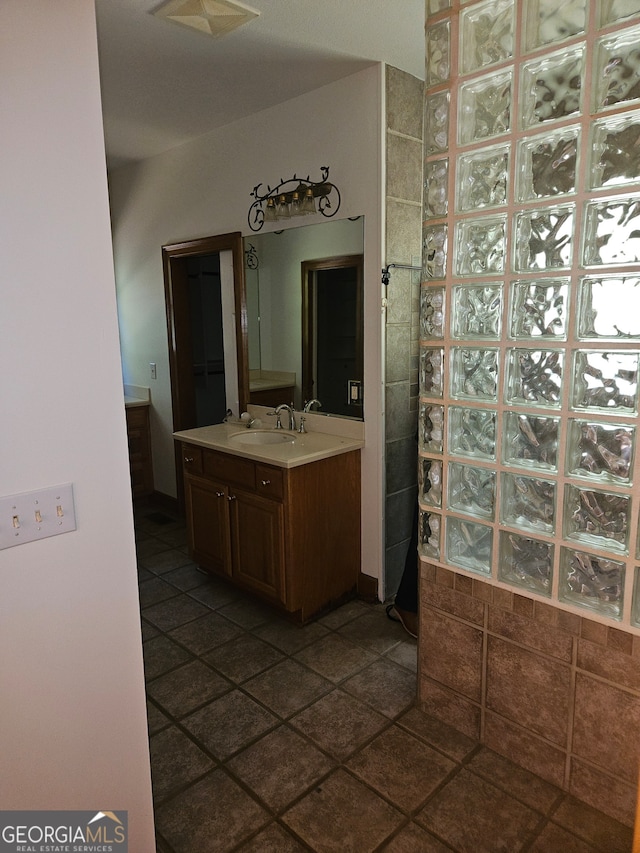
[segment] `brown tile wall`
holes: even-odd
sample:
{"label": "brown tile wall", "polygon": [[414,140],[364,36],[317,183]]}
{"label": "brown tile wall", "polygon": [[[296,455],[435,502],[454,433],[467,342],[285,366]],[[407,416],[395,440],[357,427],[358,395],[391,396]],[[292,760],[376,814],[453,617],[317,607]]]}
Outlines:
{"label": "brown tile wall", "polygon": [[627,825],[633,825],[640,750],[640,637],[454,572],[422,562],[420,592],[419,701],[425,711]]}

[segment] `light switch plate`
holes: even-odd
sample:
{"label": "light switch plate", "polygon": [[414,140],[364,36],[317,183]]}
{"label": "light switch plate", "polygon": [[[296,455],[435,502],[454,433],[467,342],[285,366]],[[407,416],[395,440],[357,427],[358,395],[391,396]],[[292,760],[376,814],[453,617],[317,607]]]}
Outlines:
{"label": "light switch plate", "polygon": [[72,484],[65,484],[34,491],[0,497],[0,550],[36,540],[70,532],[76,529],[76,523]]}

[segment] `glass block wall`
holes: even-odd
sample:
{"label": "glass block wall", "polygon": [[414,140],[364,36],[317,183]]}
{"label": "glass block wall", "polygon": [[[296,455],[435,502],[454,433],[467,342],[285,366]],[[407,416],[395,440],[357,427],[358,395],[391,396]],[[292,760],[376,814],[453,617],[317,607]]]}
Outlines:
{"label": "glass block wall", "polygon": [[640,629],[640,454],[638,446],[638,364],[640,356],[640,0],[470,0],[427,0],[422,284],[420,302],[419,490],[420,516],[419,552],[423,559],[613,622]]}

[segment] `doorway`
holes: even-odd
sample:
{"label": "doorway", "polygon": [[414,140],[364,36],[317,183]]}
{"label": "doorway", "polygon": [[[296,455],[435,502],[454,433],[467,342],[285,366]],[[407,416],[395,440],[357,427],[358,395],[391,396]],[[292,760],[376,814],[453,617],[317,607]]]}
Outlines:
{"label": "doorway", "polygon": [[195,414],[194,427],[222,422],[227,408],[225,372],[223,310],[220,253],[187,258],[187,276],[191,342],[191,351],[194,392]]}
{"label": "doorway", "polygon": [[[169,353],[173,422],[173,431],[179,431],[222,421],[227,408],[237,409],[236,414],[245,409],[248,401],[248,372],[246,368],[246,311],[244,281],[243,246],[240,231],[162,247]],[[183,507],[183,488],[181,456],[176,446],[176,472],[179,508]]]}
{"label": "doorway", "polygon": [[363,255],[353,255],[302,262],[303,306],[303,332],[302,388],[304,400],[319,399],[323,409],[334,414],[362,419],[363,414],[363,289]]}

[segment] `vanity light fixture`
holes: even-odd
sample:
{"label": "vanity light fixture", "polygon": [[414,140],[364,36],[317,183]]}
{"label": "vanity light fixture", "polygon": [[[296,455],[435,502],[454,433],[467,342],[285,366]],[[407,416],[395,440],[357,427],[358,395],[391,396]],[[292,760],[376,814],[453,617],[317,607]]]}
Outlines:
{"label": "vanity light fixture", "polygon": [[259,259],[255,248],[253,244],[247,243],[248,247],[245,251],[245,264],[248,269],[252,269],[254,270],[259,268]]}
{"label": "vanity light fixture", "polygon": [[329,167],[321,166],[321,181],[311,181],[309,176],[300,179],[295,173],[291,179],[282,180],[274,187],[267,185],[267,192],[263,193],[262,184],[256,185],[250,195],[255,199],[249,208],[248,223],[253,232],[261,230],[265,221],[272,222],[288,219],[295,216],[314,214],[318,212],[327,217],[333,217],[339,210],[341,201],[340,193],[336,185],[328,181]]}

